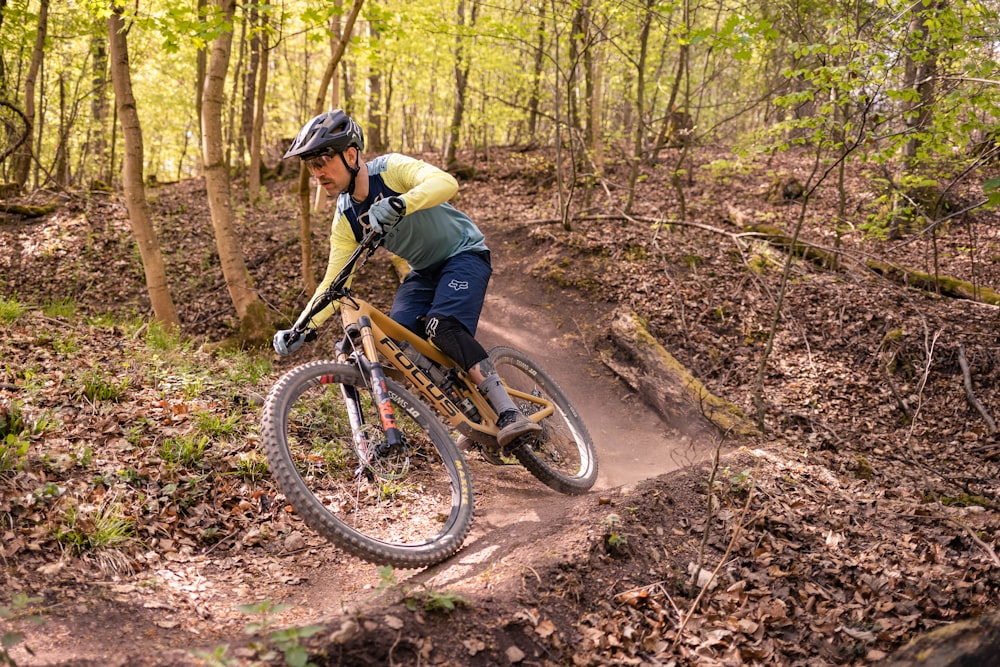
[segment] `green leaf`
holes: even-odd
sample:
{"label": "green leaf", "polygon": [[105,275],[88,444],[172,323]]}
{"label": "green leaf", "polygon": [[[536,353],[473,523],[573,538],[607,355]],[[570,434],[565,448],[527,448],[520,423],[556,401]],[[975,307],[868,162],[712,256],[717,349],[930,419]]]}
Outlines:
{"label": "green leaf", "polygon": [[287,649],[284,654],[286,662],[289,667],[305,667],[308,661],[308,652],[302,646],[294,645]]}

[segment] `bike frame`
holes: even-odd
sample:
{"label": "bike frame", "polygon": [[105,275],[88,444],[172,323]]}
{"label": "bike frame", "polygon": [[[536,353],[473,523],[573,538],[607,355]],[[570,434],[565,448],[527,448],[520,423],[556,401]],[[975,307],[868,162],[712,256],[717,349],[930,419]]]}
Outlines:
{"label": "bike frame", "polygon": [[[365,356],[373,368],[380,366],[378,354],[404,376],[407,380],[438,413],[449,426],[467,435],[470,430],[494,437],[497,433],[496,421],[497,415],[486,399],[476,388],[470,376],[464,371],[456,367],[455,363],[427,341],[396,322],[367,302],[352,296],[340,298],[341,318],[346,332],[357,331],[361,336]],[[435,362],[444,369],[454,369],[458,379],[457,388],[462,396],[469,399],[482,417],[482,421],[478,423],[469,418],[405,352],[399,345],[405,341],[419,353]],[[554,407],[548,400],[507,387],[508,392],[514,400],[535,403],[540,408],[527,416],[537,422],[553,413]],[[370,351],[364,343],[370,333],[375,349]],[[346,357],[337,361],[347,361]]]}
{"label": "bike frame", "polygon": [[[399,437],[393,408],[388,396],[380,355],[399,371],[450,427],[478,441],[495,437],[499,430],[496,425],[497,415],[486,399],[479,392],[469,375],[429,342],[398,323],[367,302],[354,296],[346,285],[359,260],[364,263],[381,243],[375,232],[369,232],[361,241],[358,247],[327,290],[293,327],[289,343],[306,333],[310,319],[333,302],[339,302],[343,327],[347,335],[338,362],[358,364],[372,380],[372,391],[377,403],[388,446],[398,445]],[[461,396],[470,400],[479,413],[481,421],[477,422],[468,417],[400,347],[404,341],[445,370],[452,369],[457,378],[456,387]],[[507,387],[512,399],[537,404],[539,409],[526,415],[537,423],[554,412],[555,406],[546,399]],[[350,418],[356,441],[361,451],[368,455],[368,444],[363,431],[363,425],[357,415],[351,413]],[[353,345],[354,338],[360,338],[361,346]],[[363,361],[357,358],[358,352],[363,356]],[[345,394],[349,404],[353,398]]]}

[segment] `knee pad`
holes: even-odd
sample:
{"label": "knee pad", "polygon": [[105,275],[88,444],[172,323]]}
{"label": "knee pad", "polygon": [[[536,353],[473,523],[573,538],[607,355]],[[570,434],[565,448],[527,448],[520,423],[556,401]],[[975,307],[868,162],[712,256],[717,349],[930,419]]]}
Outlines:
{"label": "knee pad", "polygon": [[425,331],[427,338],[443,352],[457,362],[466,371],[488,357],[487,352],[459,321],[453,317],[428,314],[426,318]]}

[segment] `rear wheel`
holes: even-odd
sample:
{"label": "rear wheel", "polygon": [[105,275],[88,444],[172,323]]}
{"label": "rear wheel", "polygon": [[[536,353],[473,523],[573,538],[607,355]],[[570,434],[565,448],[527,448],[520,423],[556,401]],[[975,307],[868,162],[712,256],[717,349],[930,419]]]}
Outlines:
{"label": "rear wheel", "polygon": [[541,420],[542,432],[536,435],[528,436],[511,453],[532,475],[551,488],[566,494],[583,494],[593,486],[597,479],[598,465],[591,437],[578,413],[555,381],[530,358],[516,349],[504,346],[498,346],[489,351],[490,359],[509,390],[513,391],[512,398],[525,415],[530,415],[542,408],[539,404],[517,396],[517,392],[546,399],[554,405],[554,412]]}
{"label": "rear wheel", "polygon": [[[316,361],[294,368],[279,379],[267,397],[262,415],[262,438],[270,470],[289,503],[311,528],[353,555],[375,563],[410,568],[438,563],[458,551],[469,531],[473,513],[473,497],[467,465],[445,429],[430,409],[392,379],[385,382],[395,411],[396,424],[402,436],[402,447],[387,448],[379,414],[365,379],[355,367],[328,361]],[[352,404],[359,406],[363,437],[355,437],[348,415]]]}

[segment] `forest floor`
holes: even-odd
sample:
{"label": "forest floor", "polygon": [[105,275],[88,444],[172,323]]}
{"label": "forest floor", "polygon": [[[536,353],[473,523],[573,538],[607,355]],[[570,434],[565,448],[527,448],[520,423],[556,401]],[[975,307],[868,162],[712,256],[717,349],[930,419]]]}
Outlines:
{"label": "forest floor", "polygon": [[[292,359],[210,353],[207,346],[231,332],[233,313],[218,265],[202,181],[159,186],[149,192],[188,345],[164,344],[148,326],[142,274],[121,200],[103,194],[62,197],[59,211],[43,219],[0,219],[0,290],[29,308],[17,318],[0,319],[0,407],[36,426],[26,454],[0,456],[0,608],[16,665],[150,665],[293,664],[307,653],[315,665],[864,665],[878,663],[918,634],[996,609],[1000,600],[1000,441],[991,422],[1000,410],[1000,315],[996,307],[892,283],[864,266],[869,258],[1000,287],[1000,215],[980,212],[956,218],[935,237],[907,229],[891,240],[871,236],[866,216],[877,213],[876,174],[859,165],[847,170],[843,218],[837,187],[829,180],[809,196],[800,238],[819,247],[842,250],[836,269],[793,259],[743,226],[767,223],[792,231],[803,213],[800,200],[785,201],[772,187],[792,176],[807,184],[811,162],[785,154],[765,163],[700,149],[689,168],[684,221],[665,166],[651,169],[639,183],[632,217],[621,216],[625,175],[596,192],[568,232],[558,220],[552,165],[544,155],[509,151],[474,159],[479,175],[462,185],[456,204],[481,224],[493,251],[495,273],[479,336],[526,349],[564,386],[594,436],[602,472],[594,492],[579,498],[557,496],[516,466],[495,467],[471,455],[476,504],[473,532],[456,557],[426,570],[388,572],[344,555],[288,513],[259,462],[259,402],[279,374],[298,362],[330,353],[334,327]],[[641,315],[659,342],[714,393],[739,405],[751,419],[762,409],[764,433],[743,439],[661,419],[609,371],[611,317],[622,307]],[[255,283],[269,306],[289,317],[304,303],[291,181],[280,181],[261,208],[238,207],[238,229]],[[354,287],[387,306],[396,280],[384,252],[367,266]],[[204,455],[180,466],[164,445],[204,438]],[[115,516],[137,531],[99,545],[99,529],[113,534]],[[324,223],[316,225],[316,270],[325,266]],[[951,195],[955,211],[978,195]]]}

